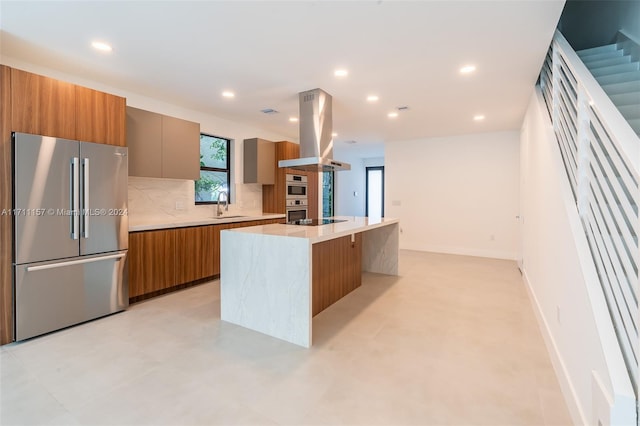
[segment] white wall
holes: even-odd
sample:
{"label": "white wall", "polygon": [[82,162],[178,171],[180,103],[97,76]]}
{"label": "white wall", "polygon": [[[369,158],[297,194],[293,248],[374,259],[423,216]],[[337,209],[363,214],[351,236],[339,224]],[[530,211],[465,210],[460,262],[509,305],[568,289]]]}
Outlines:
{"label": "white wall", "polygon": [[337,160],[351,164],[351,171],[336,172],[334,214],[337,216],[365,216],[366,190],[366,167],[375,166],[384,166],[383,147],[377,150],[348,148],[348,149],[335,147],[333,157]]}
{"label": "white wall", "polygon": [[[546,110],[536,92],[531,99],[521,132],[521,196],[523,272],[553,363],[575,424],[603,425],[614,424],[632,424],[635,408],[631,389],[624,368],[586,240],[573,200],[558,148]],[[610,408],[607,400],[615,401],[614,409]],[[600,384],[593,378],[598,377]]]}
{"label": "white wall", "polygon": [[519,151],[518,132],[511,131],[385,143],[385,216],[400,218],[401,233],[400,248],[511,259],[516,259],[518,255],[518,230],[517,223],[519,192]]}

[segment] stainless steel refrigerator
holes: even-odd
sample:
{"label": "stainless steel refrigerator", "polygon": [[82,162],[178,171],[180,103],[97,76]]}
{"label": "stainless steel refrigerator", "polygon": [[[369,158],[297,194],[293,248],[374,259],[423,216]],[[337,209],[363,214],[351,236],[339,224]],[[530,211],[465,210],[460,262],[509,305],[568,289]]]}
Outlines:
{"label": "stainless steel refrigerator", "polygon": [[127,186],[128,180],[128,148],[20,133],[13,133],[14,166],[13,171],[14,200],[13,207],[14,243],[13,247],[15,328],[16,340],[22,340],[123,310],[128,306],[127,252],[128,246]]}

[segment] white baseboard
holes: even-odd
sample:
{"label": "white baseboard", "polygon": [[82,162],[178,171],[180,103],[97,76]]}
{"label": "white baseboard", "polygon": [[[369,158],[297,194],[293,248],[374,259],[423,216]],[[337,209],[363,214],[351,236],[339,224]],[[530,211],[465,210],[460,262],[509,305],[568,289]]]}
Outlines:
{"label": "white baseboard", "polygon": [[571,381],[563,359],[559,351],[546,319],[541,309],[537,298],[530,283],[525,269],[522,274],[529,297],[541,331],[557,377],[567,405],[573,421],[574,425],[585,425],[589,424],[585,415],[584,411],[580,405],[575,389]]}
{"label": "white baseboard", "polygon": [[420,244],[404,243],[400,242],[400,249],[430,252],[470,256],[492,258],[508,260],[517,260],[518,257],[516,253],[508,251],[498,250],[477,249],[460,247],[455,247],[439,246]]}

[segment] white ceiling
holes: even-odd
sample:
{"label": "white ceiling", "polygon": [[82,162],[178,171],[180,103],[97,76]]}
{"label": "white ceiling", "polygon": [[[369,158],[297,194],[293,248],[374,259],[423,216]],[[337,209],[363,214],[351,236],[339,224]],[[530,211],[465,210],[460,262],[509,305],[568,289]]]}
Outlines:
{"label": "white ceiling", "polygon": [[[518,129],[547,48],[564,5],[564,0],[504,1],[260,1],[164,1],[45,1],[0,1],[1,55],[57,70],[150,97],[271,130],[297,141],[298,127],[287,119],[298,114],[298,92],[320,87],[333,96],[334,131],[338,132],[337,146],[348,140],[370,143],[472,133]],[[109,42],[115,48],[109,55],[95,51],[89,43],[97,38]],[[461,76],[457,70],[469,62],[478,66],[475,75]],[[394,120],[387,119],[387,113],[404,104],[410,108]],[[332,74],[339,66],[350,70],[347,78],[338,79]],[[222,98],[221,92],[228,88],[237,94],[233,100]],[[380,99],[375,105],[365,101],[368,94],[377,94]],[[478,124],[471,119],[476,114],[484,114],[487,120]],[[280,114],[264,115],[260,109],[275,108]]]}

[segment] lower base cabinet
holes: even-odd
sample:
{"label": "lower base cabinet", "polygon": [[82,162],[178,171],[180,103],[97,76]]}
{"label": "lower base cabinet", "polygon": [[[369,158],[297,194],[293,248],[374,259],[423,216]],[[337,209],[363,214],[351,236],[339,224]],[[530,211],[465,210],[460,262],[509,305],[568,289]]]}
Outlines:
{"label": "lower base cabinet", "polygon": [[212,278],[220,274],[220,230],[276,223],[284,223],[285,218],[228,223],[221,224],[147,231],[131,232],[129,236],[129,249],[128,253],[129,269],[129,291],[130,301],[133,302],[181,288],[191,283],[198,282],[203,279]]}
{"label": "lower base cabinet", "polygon": [[175,283],[175,272],[176,241],[174,229],[129,233],[128,267],[129,273],[129,295],[130,299],[146,294],[169,288]]}
{"label": "lower base cabinet", "polygon": [[179,285],[215,275],[213,266],[214,262],[214,247],[219,245],[219,231],[215,232],[216,225],[211,226],[204,226],[180,228],[175,229],[176,239],[176,247],[179,248],[176,252],[176,277],[175,284]]}
{"label": "lower base cabinet", "polygon": [[329,240],[324,242],[313,244],[312,249],[312,316],[316,315],[354,290],[361,286],[362,268],[362,232],[344,237]]}

